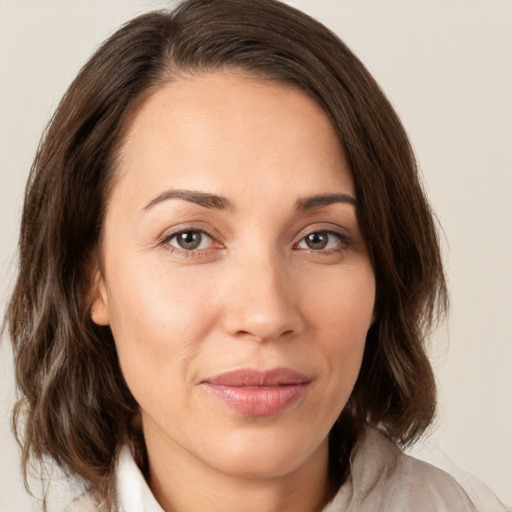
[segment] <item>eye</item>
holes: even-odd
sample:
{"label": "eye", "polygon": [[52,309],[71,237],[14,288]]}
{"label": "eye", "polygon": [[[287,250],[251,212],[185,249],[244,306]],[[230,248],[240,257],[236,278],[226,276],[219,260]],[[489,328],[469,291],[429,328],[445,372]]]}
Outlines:
{"label": "eye", "polygon": [[297,244],[297,248],[302,249],[307,249],[315,251],[329,250],[338,248],[341,249],[347,245],[347,240],[341,234],[330,231],[315,231],[307,235]]}
{"label": "eye", "polygon": [[186,230],[175,234],[167,238],[165,242],[171,246],[181,250],[189,251],[207,249],[212,245],[213,241],[211,237],[203,231],[197,230]]}

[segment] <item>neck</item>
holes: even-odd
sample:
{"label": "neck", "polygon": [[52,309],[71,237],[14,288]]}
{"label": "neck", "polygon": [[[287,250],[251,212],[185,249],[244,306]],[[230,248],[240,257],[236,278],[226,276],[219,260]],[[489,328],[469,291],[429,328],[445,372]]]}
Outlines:
{"label": "neck", "polygon": [[175,445],[169,440],[165,443],[158,442],[151,436],[146,436],[149,464],[149,485],[157,501],[166,512],[311,512],[320,512],[332,497],[335,491],[329,483],[328,472],[328,445],[327,440],[301,465],[289,472],[279,475],[256,475],[230,474],[206,464],[194,455]]}

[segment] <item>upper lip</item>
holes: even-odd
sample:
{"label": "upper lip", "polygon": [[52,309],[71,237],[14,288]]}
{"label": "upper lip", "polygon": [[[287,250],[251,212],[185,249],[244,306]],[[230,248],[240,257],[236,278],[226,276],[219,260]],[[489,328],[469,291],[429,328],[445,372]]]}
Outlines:
{"label": "upper lip", "polygon": [[202,381],[212,385],[238,387],[269,387],[289,385],[296,385],[308,383],[311,379],[300,373],[288,368],[276,368],[262,371],[250,368],[245,368],[227,372],[208,378]]}

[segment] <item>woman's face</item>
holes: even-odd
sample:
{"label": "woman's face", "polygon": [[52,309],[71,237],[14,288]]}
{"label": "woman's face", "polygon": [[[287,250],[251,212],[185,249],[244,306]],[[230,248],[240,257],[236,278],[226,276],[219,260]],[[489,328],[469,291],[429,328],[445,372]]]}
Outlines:
{"label": "woman's face", "polygon": [[346,403],[359,373],[367,331],[372,321],[375,292],[374,274],[356,216],[354,183],[344,153],[328,117],[316,103],[302,92],[274,83],[223,73],[197,75],[164,85],[145,102],[131,121],[118,160],[118,176],[107,209],[101,250],[103,274],[97,277],[91,314],[94,321],[112,328],[124,377],[140,408],[150,461],[162,454],[198,462],[223,473],[250,476],[281,476],[315,460],[327,461],[327,434]]}

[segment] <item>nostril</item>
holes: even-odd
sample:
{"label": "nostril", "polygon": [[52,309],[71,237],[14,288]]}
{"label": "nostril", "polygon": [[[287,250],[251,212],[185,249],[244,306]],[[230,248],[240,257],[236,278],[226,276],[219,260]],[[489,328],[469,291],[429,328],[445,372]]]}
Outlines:
{"label": "nostril", "polygon": [[236,333],[237,337],[251,339],[260,343],[264,343],[264,342],[277,340],[277,339],[290,336],[293,334],[293,330],[289,329],[282,332],[278,334],[266,335],[259,335],[255,333],[249,331],[241,330]]}

